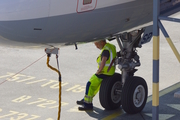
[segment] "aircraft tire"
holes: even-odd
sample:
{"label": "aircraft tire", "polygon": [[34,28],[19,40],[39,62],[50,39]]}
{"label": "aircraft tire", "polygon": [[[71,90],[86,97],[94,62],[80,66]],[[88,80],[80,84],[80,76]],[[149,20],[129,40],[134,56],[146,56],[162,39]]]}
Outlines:
{"label": "aircraft tire", "polygon": [[[115,73],[112,77],[105,79],[102,81],[99,93],[99,96],[100,102],[102,106],[103,107],[107,110],[111,110],[119,108],[121,104],[121,97],[122,87],[121,78],[121,74]],[[116,91],[119,90],[119,92]]]}
{"label": "aircraft tire", "polygon": [[143,78],[139,77],[131,76],[133,77],[128,77],[123,87],[122,93],[122,97],[121,101],[122,103],[122,107],[126,113],[131,114],[135,114],[141,112],[145,105],[147,100],[148,91],[146,82]]}

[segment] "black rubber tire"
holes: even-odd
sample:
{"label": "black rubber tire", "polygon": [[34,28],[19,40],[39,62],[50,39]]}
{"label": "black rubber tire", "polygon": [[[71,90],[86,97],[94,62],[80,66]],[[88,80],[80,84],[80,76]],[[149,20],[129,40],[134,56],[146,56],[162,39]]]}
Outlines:
{"label": "black rubber tire", "polygon": [[[121,104],[121,98],[118,99],[116,103],[114,102],[113,101],[111,97],[111,93],[115,91],[111,91],[113,90],[113,86],[115,85],[120,86],[118,90],[121,90],[122,92],[121,81],[121,75],[117,73],[115,73],[112,77],[105,79],[102,81],[99,93],[99,99],[102,106],[103,107],[107,110],[111,110],[119,108]],[[120,97],[122,96],[118,96],[116,97]]]}
{"label": "black rubber tire", "polygon": [[[139,77],[138,77],[132,76],[134,77],[128,77],[123,87],[122,94],[122,100],[121,98],[122,107],[126,113],[131,114],[135,114],[141,112],[145,105],[147,100],[148,91],[146,82],[143,78]],[[142,103],[139,105],[138,106],[136,105],[135,104],[133,100],[133,96],[136,89],[140,87],[139,86],[144,89],[144,93],[145,93],[144,95],[140,94],[140,95],[144,96],[140,98],[142,98]],[[137,93],[136,95],[138,96]]]}

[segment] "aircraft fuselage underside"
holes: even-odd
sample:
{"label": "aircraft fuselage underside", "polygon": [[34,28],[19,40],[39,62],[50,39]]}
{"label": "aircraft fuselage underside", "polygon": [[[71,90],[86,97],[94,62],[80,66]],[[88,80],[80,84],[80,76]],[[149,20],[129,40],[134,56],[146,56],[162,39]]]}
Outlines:
{"label": "aircraft fuselage underside", "polygon": [[81,13],[73,13],[62,15],[31,19],[19,20],[10,20],[4,21],[0,20],[0,32],[2,37],[12,40],[16,41],[32,43],[64,43],[68,42],[87,41],[91,41],[95,39],[98,39],[110,36],[121,31],[126,31],[132,28],[142,25],[147,26],[146,23],[152,21],[152,1],[146,0],[140,0],[136,1],[133,1],[108,7],[96,9],[95,10]]}

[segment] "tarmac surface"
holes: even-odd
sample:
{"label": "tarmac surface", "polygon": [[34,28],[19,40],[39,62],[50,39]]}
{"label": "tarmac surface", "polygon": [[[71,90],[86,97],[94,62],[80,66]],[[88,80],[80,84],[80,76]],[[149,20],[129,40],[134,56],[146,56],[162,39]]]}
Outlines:
{"label": "tarmac surface", "polygon": [[[0,44],[0,53],[1,57],[0,62],[0,102],[0,120],[56,120],[58,115],[58,93],[59,95],[58,77],[57,73],[49,69],[46,64],[47,57],[43,49],[49,46],[43,45],[20,46],[12,44]],[[98,93],[93,99],[94,109],[92,112],[84,112],[78,111],[78,105],[76,105],[76,100],[83,99],[85,88],[86,83],[92,75],[97,70],[96,59],[100,52],[94,45],[93,43],[79,44],[76,51],[74,46],[55,46],[60,48],[59,60],[60,64],[60,69],[62,76],[62,97],[61,120],[101,120],[133,120],[131,119],[140,120],[151,120],[152,118],[152,76],[152,41],[137,49],[140,57],[141,65],[135,75],[143,77],[146,81],[148,86],[148,100],[146,105],[142,112],[134,115],[126,114],[121,108],[111,111],[106,110],[100,105]],[[162,34],[161,33],[160,42],[160,80],[159,87],[160,91],[159,118],[161,120],[180,120],[180,98],[175,98],[174,93],[180,90],[180,65],[170,47]],[[180,51],[180,36],[179,32],[180,28],[180,23],[164,22],[163,23],[179,53]],[[56,67],[56,58],[53,54],[51,57],[50,64]],[[116,40],[111,42],[116,45],[117,50],[119,50]],[[180,15],[176,15],[176,18],[180,18]],[[115,71],[120,73],[119,68]],[[1,38],[0,43],[3,41]]]}

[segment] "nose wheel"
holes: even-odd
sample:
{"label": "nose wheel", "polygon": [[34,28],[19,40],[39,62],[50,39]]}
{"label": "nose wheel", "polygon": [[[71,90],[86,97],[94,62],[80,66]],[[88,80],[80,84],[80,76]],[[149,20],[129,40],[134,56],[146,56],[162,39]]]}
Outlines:
{"label": "nose wheel", "polygon": [[141,112],[145,105],[147,100],[147,93],[148,93],[146,81],[143,78],[134,76],[132,77],[128,77],[124,85],[122,92],[122,98],[121,100],[122,106],[125,112],[130,114],[134,114],[140,112]]}
{"label": "nose wheel", "polygon": [[123,87],[122,89],[121,75],[117,73],[116,72],[113,76],[107,79],[104,79],[101,84],[99,95],[100,102],[102,106],[103,107],[108,110],[113,110],[119,108],[121,104],[123,109],[126,113],[132,114],[135,114],[141,112],[145,105],[147,100],[147,93],[148,93],[146,81],[142,78],[140,77],[132,76],[127,78]]}
{"label": "nose wheel", "polygon": [[121,80],[121,75],[117,73],[116,72],[113,76],[103,80],[101,84],[100,90],[99,93],[99,99],[102,106],[103,107],[108,110],[111,110],[119,108],[121,104],[121,95],[122,89],[121,85],[122,87],[121,83],[122,85]]}

